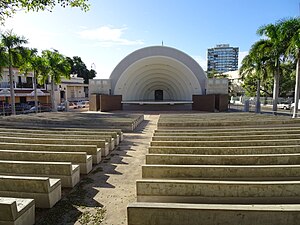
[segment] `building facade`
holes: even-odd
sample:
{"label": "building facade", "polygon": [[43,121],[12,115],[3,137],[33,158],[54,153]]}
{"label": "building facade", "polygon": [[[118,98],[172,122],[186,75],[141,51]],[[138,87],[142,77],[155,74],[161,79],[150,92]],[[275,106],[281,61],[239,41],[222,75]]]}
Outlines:
{"label": "building facade", "polygon": [[[21,74],[18,68],[12,68],[12,71],[14,78],[15,103],[18,104],[26,104],[26,103],[34,101],[34,88],[33,83],[34,76],[32,72],[28,72],[27,74]],[[8,68],[1,68],[0,90],[0,107],[4,105],[5,104],[10,104],[10,84],[9,73]],[[38,99],[41,104],[48,104],[52,101],[50,99],[50,94],[47,90],[45,85],[37,85],[37,91]]]}
{"label": "building facade", "polygon": [[208,75],[218,73],[218,74],[223,73],[230,71],[233,71],[238,70],[238,60],[239,48],[237,47],[232,47],[228,45],[230,44],[220,44],[213,48],[209,48],[207,52],[207,71]]}

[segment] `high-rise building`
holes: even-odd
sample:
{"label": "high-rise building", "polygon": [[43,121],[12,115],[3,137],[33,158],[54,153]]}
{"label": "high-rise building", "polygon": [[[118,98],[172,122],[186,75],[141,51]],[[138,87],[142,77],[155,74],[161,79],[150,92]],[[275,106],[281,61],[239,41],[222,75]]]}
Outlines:
{"label": "high-rise building", "polygon": [[237,47],[230,47],[229,44],[221,44],[217,45],[213,48],[209,48],[207,54],[207,72],[208,74],[213,73],[225,73],[225,72],[238,70],[238,58],[239,48]]}

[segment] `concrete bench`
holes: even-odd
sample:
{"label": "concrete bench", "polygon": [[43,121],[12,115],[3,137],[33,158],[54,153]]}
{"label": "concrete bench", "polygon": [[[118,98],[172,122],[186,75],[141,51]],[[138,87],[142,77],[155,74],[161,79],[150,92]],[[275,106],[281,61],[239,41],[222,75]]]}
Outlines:
{"label": "concrete bench", "polygon": [[117,132],[107,131],[108,132],[102,131],[94,131],[96,132],[91,131],[83,130],[85,131],[74,130],[76,131],[72,131],[58,130],[60,131],[52,130],[46,130],[26,129],[20,129],[4,128],[0,131],[0,135],[1,135],[5,136],[7,133],[18,134],[43,134],[41,135],[50,134],[50,135],[53,134],[57,135],[59,134],[64,136],[75,135],[82,137],[81,136],[86,137],[84,136],[93,137],[99,135],[99,136],[103,135],[107,135],[110,136],[115,139],[115,145],[118,145],[120,142],[120,137],[118,133]]}
{"label": "concrete bench", "polygon": [[127,210],[128,225],[151,225],[155,224],[164,225],[215,225],[219,224],[226,225],[235,225],[239,224],[246,225],[295,225],[299,223],[300,219],[300,204],[280,204],[276,205],[270,204],[259,205],[221,204],[196,204],[162,203],[145,203],[139,202],[137,203],[132,203],[128,205]]}
{"label": "concrete bench", "polygon": [[107,132],[117,133],[118,136],[119,134],[120,141],[123,141],[123,133],[121,129],[113,129],[109,128],[99,129],[95,129],[89,128],[91,129],[83,128],[79,128],[55,127],[46,127],[40,126],[40,127],[20,126],[16,125],[12,127],[10,126],[6,126],[1,124],[0,127],[2,126],[2,131],[22,132],[26,132],[30,133],[34,132],[43,132],[58,133],[71,134],[73,133],[78,135],[83,134],[92,134],[92,135],[100,133]]}
{"label": "concrete bench", "polygon": [[0,197],[0,225],[33,225],[35,222],[35,204],[33,199],[15,198],[4,197]]}
{"label": "concrete bench", "polygon": [[203,203],[207,204],[211,203],[232,204],[291,204],[300,203],[300,181],[222,181],[200,180],[163,180],[145,179],[136,181],[137,195],[137,201],[142,202],[160,202],[195,203]]}
{"label": "concrete bench", "polygon": [[212,128],[212,127],[197,129],[189,127],[185,128],[177,129],[158,129],[154,131],[155,134],[166,133],[174,133],[172,134],[179,133],[204,133],[209,135],[217,133],[234,133],[232,134],[239,133],[249,132],[251,133],[272,132],[295,132],[299,133],[300,131],[300,127],[298,126],[277,126],[259,127],[255,126],[257,127],[226,127]]}
{"label": "concrete bench", "polygon": [[30,198],[34,199],[37,208],[50,208],[54,206],[61,198],[61,183],[59,179],[54,179],[46,177],[36,177],[14,176],[8,176],[0,175],[0,196],[6,197],[25,198]]}
{"label": "concrete bench", "polygon": [[109,143],[109,150],[113,150],[115,147],[115,142],[114,138],[110,135],[70,135],[52,134],[32,133],[16,133],[0,132],[0,136],[8,137],[25,138],[30,138],[49,139],[62,139],[67,140],[65,139],[82,140],[87,140],[85,139],[92,140],[104,140]]}
{"label": "concrete bench", "polygon": [[287,139],[300,139],[300,134],[286,134],[270,135],[272,134],[266,135],[252,135],[248,135],[223,136],[153,136],[152,139],[154,141],[229,141],[234,140],[232,141],[247,140],[256,140],[254,141],[263,140],[273,140],[282,139],[280,140]]}
{"label": "concrete bench", "polygon": [[8,161],[0,160],[0,175],[26,176],[48,177],[53,178],[60,179],[62,187],[73,187],[79,182],[80,178],[80,172],[79,165],[73,165],[67,162],[42,162],[20,161]]}
{"label": "concrete bench", "polygon": [[146,164],[158,164],[181,165],[241,165],[295,165],[300,164],[300,153],[296,153],[294,154],[260,154],[238,155],[202,155],[180,154],[146,154]]}
{"label": "concrete bench", "polygon": [[100,163],[101,159],[101,155],[102,153],[100,148],[99,147],[98,149],[96,145],[68,145],[62,144],[64,145],[50,144],[36,144],[16,143],[8,143],[0,142],[0,150],[16,150],[37,151],[58,152],[84,152],[89,155],[92,155],[92,160],[94,165]]}
{"label": "concrete bench", "polygon": [[142,178],[169,179],[206,179],[249,180],[295,180],[299,179],[300,175],[300,165],[253,165],[249,166],[241,165],[176,165],[142,165]]}
{"label": "concrete bench", "polygon": [[86,152],[60,152],[38,151],[32,151],[12,150],[0,150],[0,160],[13,160],[28,161],[51,162],[70,162],[73,164],[78,164],[80,167],[80,173],[83,174],[88,174],[92,169],[92,157],[91,155],[87,155]]}
{"label": "concrete bench", "polygon": [[192,147],[230,147],[249,146],[276,146],[281,145],[279,146],[286,145],[299,145],[300,143],[300,139],[280,139],[278,140],[243,140],[221,141],[153,141],[149,144],[152,146],[171,146]]}
{"label": "concrete bench", "polygon": [[255,131],[245,129],[243,130],[234,131],[229,130],[227,131],[217,130],[214,132],[206,132],[206,130],[184,130],[180,132],[179,130],[174,130],[176,131],[170,130],[171,131],[163,130],[156,130],[153,135],[156,136],[235,136],[240,135],[238,136],[247,135],[264,135],[293,134],[300,134],[300,128],[296,130],[295,129],[281,130],[253,130]]}
{"label": "concrete bench", "polygon": [[288,145],[284,146],[254,146],[232,147],[180,147],[172,146],[174,147],[158,146],[152,146],[147,149],[150,154],[183,154],[216,155],[225,155],[256,154],[289,154],[300,153],[300,145]]}
{"label": "concrete bench", "polygon": [[0,142],[17,143],[39,144],[48,144],[77,145],[75,144],[82,145],[95,145],[99,148],[101,148],[102,156],[107,156],[109,153],[109,143],[108,143],[104,140],[83,139],[52,139],[36,138],[32,138],[12,137],[1,137],[0,135]]}

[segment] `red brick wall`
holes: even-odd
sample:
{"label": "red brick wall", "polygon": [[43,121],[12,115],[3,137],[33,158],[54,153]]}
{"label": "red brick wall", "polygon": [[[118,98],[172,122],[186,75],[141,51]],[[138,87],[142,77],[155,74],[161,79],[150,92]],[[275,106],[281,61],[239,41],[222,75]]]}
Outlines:
{"label": "red brick wall", "polygon": [[122,105],[121,100],[122,102],[122,96],[120,95],[100,95],[100,111],[104,112],[118,110],[122,110]]}
{"label": "red brick wall", "polygon": [[193,102],[192,109],[194,110],[201,111],[214,112],[215,110],[215,95],[193,95]]}

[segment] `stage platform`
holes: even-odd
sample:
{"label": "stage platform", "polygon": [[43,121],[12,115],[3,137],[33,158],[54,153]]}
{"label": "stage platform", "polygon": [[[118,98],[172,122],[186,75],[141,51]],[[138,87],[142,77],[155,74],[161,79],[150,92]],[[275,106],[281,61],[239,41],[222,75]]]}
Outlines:
{"label": "stage platform", "polygon": [[192,108],[193,101],[173,101],[165,100],[163,101],[122,101],[123,110],[191,110]]}

